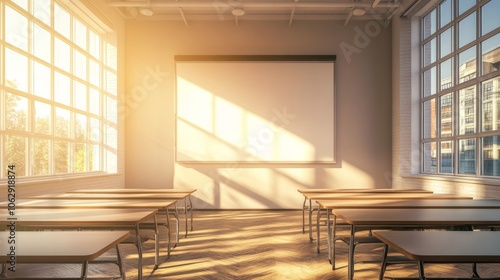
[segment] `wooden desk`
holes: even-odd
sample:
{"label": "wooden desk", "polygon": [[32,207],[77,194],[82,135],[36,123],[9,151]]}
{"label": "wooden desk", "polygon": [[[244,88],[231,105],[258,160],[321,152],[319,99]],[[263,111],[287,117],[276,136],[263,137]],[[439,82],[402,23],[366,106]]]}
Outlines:
{"label": "wooden desk", "polygon": [[191,199],[191,195],[198,190],[196,189],[145,189],[135,188],[133,189],[129,188],[124,189],[83,189],[67,192],[70,193],[85,193],[106,194],[104,193],[113,194],[140,194],[144,193],[149,194],[153,193],[164,194],[172,194],[170,193],[179,194],[189,194],[184,200],[184,210],[186,226],[187,229],[187,213],[190,212],[190,222],[191,232],[193,229],[193,205]]}
{"label": "wooden desk", "polygon": [[[167,246],[167,252],[169,256],[171,251],[170,240],[171,240],[170,223],[168,208],[175,204],[176,200],[122,200],[86,199],[82,200],[68,199],[18,199],[16,202],[16,208],[41,209],[151,209],[158,210],[158,213],[165,213],[167,224],[168,235]],[[156,268],[159,264],[159,236],[158,232],[155,232],[155,249],[156,255],[155,262]],[[179,230],[177,214],[175,213],[177,220],[177,235],[176,246],[179,242]],[[0,203],[0,207],[7,207],[9,203],[5,202]]]}
{"label": "wooden desk", "polygon": [[[81,280],[87,277],[89,262],[94,260],[129,237],[130,233],[127,231],[96,231],[92,232],[72,231],[40,231],[34,232],[16,231],[15,238],[16,243],[15,260],[16,263],[82,263]],[[7,273],[7,264],[10,260],[10,246],[7,242],[10,232],[4,231],[0,233],[0,262],[2,262],[2,270],[0,273],[0,277],[5,277]],[[121,270],[121,259],[117,249],[117,262]],[[121,276],[125,279],[125,274]]]}
{"label": "wooden desk", "polygon": [[[496,208],[500,208],[500,200],[486,199],[480,199],[476,200],[470,199],[407,199],[400,200],[396,199],[388,199],[384,200],[345,200],[341,201],[323,200],[316,201],[322,208],[327,209],[327,225],[329,258],[332,263],[332,267],[335,268],[335,256],[334,245],[336,237],[335,234],[335,227],[332,231],[330,219],[330,210],[335,209],[391,209],[395,208],[416,209],[424,209],[428,208],[435,209],[446,209],[463,208],[472,209],[476,208],[481,209]],[[317,228],[317,241],[319,238],[319,222]],[[319,240],[316,248],[319,252]]]}
{"label": "wooden desk", "polygon": [[[419,267],[419,275],[420,279],[425,280],[424,263],[500,263],[500,232],[496,231],[388,231],[386,232],[375,232],[374,235],[386,244],[380,277],[383,278],[387,256],[388,247],[390,247],[412,260],[418,261]],[[473,269],[473,275],[478,276],[477,272],[474,264]]]}
{"label": "wooden desk", "polygon": [[10,218],[15,217],[16,226],[37,228],[44,229],[53,227],[62,228],[93,228],[114,230],[123,229],[134,230],[136,234],[137,240],[136,244],[138,251],[138,278],[142,280],[142,244],[140,234],[140,224],[144,223],[148,220],[153,219],[156,225],[156,216],[157,210],[142,210],[144,211],[125,209],[21,209],[15,209],[15,216],[9,216],[7,211],[0,212],[0,227],[4,227],[14,220]]}
{"label": "wooden desk", "polygon": [[[432,193],[434,192],[420,189],[390,189],[384,188],[380,189],[372,188],[361,189],[357,188],[349,189],[348,188],[336,189],[320,188],[322,189],[298,189],[298,192],[304,195],[304,200],[302,208],[302,221],[303,233],[305,233],[305,210],[309,208],[309,220],[310,238],[312,241],[312,231],[311,227],[312,213],[312,200],[307,198],[306,194],[332,193],[384,193]],[[307,208],[306,204],[309,199],[309,205]]]}
{"label": "wooden desk", "polygon": [[423,227],[438,226],[479,225],[496,226],[500,225],[500,209],[495,208],[491,209],[463,209],[459,208],[445,209],[404,209],[395,208],[391,209],[336,209],[332,210],[334,217],[334,227],[336,222],[336,218],[340,218],[350,225],[349,260],[348,258],[348,279],[352,280],[354,276],[354,244],[356,227],[360,226],[374,229],[384,227],[420,226]]}
{"label": "wooden desk", "polygon": [[[109,200],[113,199],[126,200],[163,200],[167,201],[174,200],[184,200],[186,204],[186,200],[191,194],[185,191],[184,193],[75,193],[53,194],[40,195],[31,197],[33,199],[77,199],[81,200],[86,199],[98,199]],[[185,210],[185,222],[186,226],[185,233],[186,237],[188,233],[188,226],[187,209],[187,204]],[[177,204],[174,204],[176,216],[177,216]]]}

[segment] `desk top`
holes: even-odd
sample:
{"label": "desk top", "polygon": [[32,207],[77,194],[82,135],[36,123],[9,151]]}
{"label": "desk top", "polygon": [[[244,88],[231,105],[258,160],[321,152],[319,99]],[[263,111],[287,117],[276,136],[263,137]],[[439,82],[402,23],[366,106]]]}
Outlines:
{"label": "desk top", "polygon": [[151,199],[168,200],[178,200],[183,199],[190,195],[189,193],[66,193],[62,194],[49,194],[30,197],[32,199],[120,199],[129,200],[138,199],[147,200]]}
{"label": "desk top", "polygon": [[83,189],[71,191],[67,192],[70,193],[102,193],[119,194],[123,194],[127,193],[132,194],[155,193],[161,193],[159,194],[166,193],[164,194],[179,193],[186,193],[191,194],[198,190],[196,189],[141,189],[137,188],[135,189]]}
{"label": "desk top", "polygon": [[448,263],[469,262],[500,262],[500,248],[500,232],[496,231],[385,231],[381,232],[374,232],[374,235],[389,246],[413,260],[417,260],[427,262],[444,262]]}
{"label": "desk top", "polygon": [[[16,201],[16,208],[44,208],[48,209],[69,208],[96,209],[165,209],[176,203],[176,200],[140,200],[110,199],[85,199],[81,200],[71,199],[20,199]],[[0,203],[0,208],[9,206],[7,202]]]}
{"label": "desk top", "polygon": [[472,197],[461,196],[452,194],[445,194],[423,193],[358,193],[330,193],[308,194],[304,194],[307,199],[316,200],[370,200],[403,199],[472,199]]}
{"label": "desk top", "polygon": [[[80,263],[93,260],[123,241],[130,235],[129,231],[16,231],[16,261],[23,263]],[[10,244],[7,244],[7,238],[11,232],[5,231],[0,233],[0,261],[5,262],[9,260]]]}
{"label": "desk top", "polygon": [[[15,209],[15,215],[10,217],[7,211],[0,211],[0,226],[8,225],[10,222],[15,221],[17,225],[26,226],[109,226],[109,227],[126,225],[129,226],[134,226],[154,217],[157,211],[152,209],[148,210],[116,209],[22,209]],[[16,218],[16,220],[12,220],[9,218]]]}
{"label": "desk top", "polygon": [[358,225],[364,225],[379,226],[383,225],[388,226],[421,225],[426,226],[437,225],[441,226],[464,225],[500,225],[500,209],[496,208],[484,209],[457,208],[447,209],[425,209],[421,208],[411,209],[394,208],[392,209],[333,209],[332,213],[349,224]]}
{"label": "desk top", "polygon": [[325,209],[362,209],[366,208],[375,209],[406,208],[500,208],[500,200],[488,199],[442,199],[386,199],[384,200],[344,200],[340,201],[330,200],[318,200],[317,202]]}
{"label": "desk top", "polygon": [[420,189],[389,189],[385,188],[381,189],[371,188],[361,189],[357,188],[349,189],[342,189],[344,188],[338,189],[332,189],[324,188],[322,189],[298,189],[298,192],[303,193],[433,193],[433,191],[431,191]]}

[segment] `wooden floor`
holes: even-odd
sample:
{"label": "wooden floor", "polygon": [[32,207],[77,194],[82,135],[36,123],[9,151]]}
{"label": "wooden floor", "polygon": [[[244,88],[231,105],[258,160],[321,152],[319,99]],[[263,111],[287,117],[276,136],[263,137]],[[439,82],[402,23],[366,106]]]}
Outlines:
{"label": "wooden floor", "polygon": [[[309,241],[308,234],[303,234],[301,225],[302,221],[301,210],[276,211],[232,211],[225,211],[195,211],[194,231],[190,232],[187,238],[182,237],[179,244],[172,252],[171,256],[167,259],[165,246],[162,242],[161,262],[160,267],[153,272],[154,256],[154,244],[151,240],[144,244],[144,279],[296,279],[347,279],[347,246],[337,242],[337,269],[333,271],[327,259],[325,233],[322,239],[321,254],[316,253],[316,243]],[[74,277],[79,275],[79,266],[71,265],[18,265],[16,273],[9,276],[24,277],[28,275],[38,277]],[[358,263],[355,267],[355,279],[378,279],[381,246],[364,245],[357,249],[356,260],[363,260],[374,258],[378,262],[370,263]],[[428,277],[470,277],[470,267],[467,263],[460,265],[426,265],[426,272]],[[121,245],[125,261],[127,279],[137,279],[137,253],[134,245]],[[417,266],[412,264],[389,266],[386,277],[417,277]],[[109,265],[90,265],[90,276],[118,275],[117,267]],[[484,277],[500,277],[500,265],[480,264],[478,271]],[[181,233],[185,229],[181,226]]]}

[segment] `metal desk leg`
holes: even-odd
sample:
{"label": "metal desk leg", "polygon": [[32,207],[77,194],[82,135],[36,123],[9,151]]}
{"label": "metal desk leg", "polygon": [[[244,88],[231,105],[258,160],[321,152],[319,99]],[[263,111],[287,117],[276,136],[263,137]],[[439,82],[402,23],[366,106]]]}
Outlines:
{"label": "metal desk leg", "polygon": [[139,230],[139,224],[137,224],[135,229],[136,233],[136,240],[137,238],[136,246],[138,250],[138,279],[141,280],[142,280],[142,268],[143,263],[142,256],[142,244],[140,235]]}
{"label": "metal desk leg", "polygon": [[312,205],[312,201],[313,200],[309,199],[309,237],[311,242],[313,240],[312,233],[312,211],[313,213]]}
{"label": "metal desk leg", "polygon": [[185,237],[187,237],[188,233],[188,215],[187,210],[188,212],[187,196],[184,200],[184,209],[185,225]]}
{"label": "metal desk leg", "polygon": [[302,210],[302,225],[303,233],[305,233],[305,215],[306,203],[307,199],[304,195],[304,200]]}
{"label": "metal desk leg", "polygon": [[380,275],[379,276],[379,280],[383,280],[387,264],[387,259],[388,251],[389,249],[387,244],[385,244],[383,256],[381,267]]}
{"label": "metal desk leg", "polygon": [[420,280],[425,280],[426,278],[425,279],[424,265],[423,261],[419,261],[418,263],[419,275]]}
{"label": "metal desk leg", "polygon": [[119,269],[119,272],[122,280],[126,280],[126,273],[124,269],[123,268],[123,261],[120,250],[119,249],[119,244],[118,244],[114,247],[116,248],[117,260],[118,265]]}
{"label": "metal desk leg", "polygon": [[353,280],[354,272],[354,250],[355,230],[355,226],[353,225],[351,225],[350,240],[349,245],[349,249],[348,268],[348,278],[349,280]]}
{"label": "metal desk leg", "polygon": [[336,217],[334,214],[333,221],[333,227],[329,232],[331,235],[330,240],[331,251],[331,255],[330,260],[332,265],[332,269],[335,270],[336,262],[336,252],[335,248],[336,242]]}
{"label": "metal desk leg", "polygon": [[168,256],[170,256],[171,248],[171,229],[169,215],[169,211],[167,207],[165,214],[166,212],[167,228],[168,239],[167,242],[167,250]]}
{"label": "metal desk leg", "polygon": [[189,201],[190,211],[191,229],[192,232],[193,230],[193,205],[191,199],[191,195],[188,196]]}
{"label": "metal desk leg", "polygon": [[471,278],[475,278],[479,279],[481,278],[477,271],[477,263],[473,263],[472,266],[472,273],[473,273],[471,277]]}
{"label": "metal desk leg", "polygon": [[82,280],[87,279],[88,267],[88,261],[84,261],[82,265],[81,274],[81,278]]}
{"label": "metal desk leg", "polygon": [[[317,238],[317,253],[320,253],[320,226],[321,214],[320,207],[318,204],[318,210],[316,222]],[[328,214],[327,215],[328,217]]]}
{"label": "metal desk leg", "polygon": [[154,229],[155,247],[155,265],[153,269],[154,270],[156,270],[159,266],[159,232],[157,224],[157,218],[155,214],[154,219]]}

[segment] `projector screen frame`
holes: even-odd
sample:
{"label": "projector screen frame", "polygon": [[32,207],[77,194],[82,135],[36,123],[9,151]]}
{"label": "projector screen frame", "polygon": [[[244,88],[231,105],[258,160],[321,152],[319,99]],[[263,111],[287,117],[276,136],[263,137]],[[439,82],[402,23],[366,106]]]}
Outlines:
{"label": "projector screen frame", "polygon": [[[261,165],[264,164],[286,166],[293,166],[313,164],[328,165],[336,165],[336,112],[336,77],[335,73],[336,69],[336,55],[174,55],[175,67],[175,99],[174,103],[175,109],[175,161],[180,164],[200,164],[223,165],[254,166],[257,164]],[[179,155],[178,144],[179,140],[178,129],[178,124],[179,120],[178,109],[177,66],[177,62],[295,62],[330,62],[333,66],[333,76],[331,81],[333,85],[331,94],[332,102],[332,118],[331,122],[332,128],[332,154],[330,159],[326,160],[258,160],[254,159],[250,160],[196,160],[179,159]]]}

